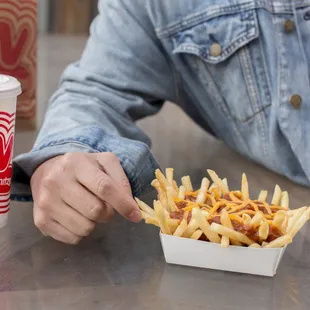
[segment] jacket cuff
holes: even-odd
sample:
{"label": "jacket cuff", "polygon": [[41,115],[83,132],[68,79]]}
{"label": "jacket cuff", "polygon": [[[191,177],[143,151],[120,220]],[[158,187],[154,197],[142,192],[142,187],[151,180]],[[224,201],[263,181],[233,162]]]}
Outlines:
{"label": "jacket cuff", "polygon": [[30,201],[32,198],[30,187],[30,178],[38,167],[43,163],[51,158],[71,152],[86,152],[90,153],[99,152],[112,152],[118,157],[131,185],[132,191],[134,196],[139,196],[151,190],[150,184],[154,176],[154,170],[159,167],[148,146],[141,142],[110,135],[104,135],[103,143],[96,143],[95,148],[89,145],[79,142],[64,141],[58,142],[52,142],[45,146],[37,148],[30,152],[16,157],[13,162],[13,174],[12,181],[11,198],[18,201]]}

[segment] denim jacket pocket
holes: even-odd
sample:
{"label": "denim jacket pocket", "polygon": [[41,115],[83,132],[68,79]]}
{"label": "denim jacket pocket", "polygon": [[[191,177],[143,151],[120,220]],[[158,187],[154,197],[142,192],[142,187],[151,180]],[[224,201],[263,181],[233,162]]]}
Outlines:
{"label": "denim jacket pocket", "polygon": [[247,10],[231,10],[229,5],[218,9],[217,13],[188,28],[184,27],[170,36],[173,46],[173,54],[177,57],[181,57],[188,66],[191,66],[198,76],[199,82],[203,85],[211,100],[205,108],[208,109],[212,105],[211,109],[221,109],[220,113],[225,114],[238,123],[246,123],[261,112],[271,103],[266,98],[262,98],[259,92],[260,87],[268,87],[266,78],[262,80],[261,75],[257,73],[256,66],[261,68],[260,73],[264,68],[261,50],[259,40],[259,29],[256,9],[252,8]]}

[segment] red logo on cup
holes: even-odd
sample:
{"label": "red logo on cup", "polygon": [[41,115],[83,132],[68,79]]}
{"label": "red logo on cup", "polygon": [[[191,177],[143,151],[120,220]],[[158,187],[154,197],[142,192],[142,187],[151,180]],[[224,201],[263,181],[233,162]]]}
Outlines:
{"label": "red logo on cup", "polygon": [[15,113],[10,114],[5,112],[0,111],[0,214],[8,212],[11,181],[12,171],[12,157],[13,153],[14,133]]}

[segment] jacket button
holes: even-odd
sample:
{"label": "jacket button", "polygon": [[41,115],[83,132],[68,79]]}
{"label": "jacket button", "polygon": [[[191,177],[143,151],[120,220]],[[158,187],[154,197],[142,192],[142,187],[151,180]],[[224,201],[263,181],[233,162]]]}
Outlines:
{"label": "jacket button", "polygon": [[222,48],[220,44],[216,43],[215,43],[213,44],[212,44],[210,48],[210,52],[211,56],[216,57],[220,56],[222,52]]}
{"label": "jacket button", "polygon": [[300,107],[302,103],[302,98],[301,96],[297,94],[293,94],[290,99],[290,102],[292,106],[296,109],[300,108]]}
{"label": "jacket button", "polygon": [[307,11],[304,15],[304,19],[306,20],[310,20],[310,11]]}
{"label": "jacket button", "polygon": [[294,21],[290,20],[286,20],[284,23],[284,30],[288,33],[290,33],[294,31],[295,29],[295,25]]}

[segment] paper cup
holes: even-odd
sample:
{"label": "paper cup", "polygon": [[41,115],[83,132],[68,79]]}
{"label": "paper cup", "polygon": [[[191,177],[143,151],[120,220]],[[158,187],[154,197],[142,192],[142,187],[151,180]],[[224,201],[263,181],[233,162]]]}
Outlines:
{"label": "paper cup", "polygon": [[12,163],[14,142],[15,126],[15,120],[17,96],[21,93],[21,85],[15,78],[0,74],[0,228],[4,227],[7,223],[8,219],[8,214],[10,206],[10,195],[12,171]]}

